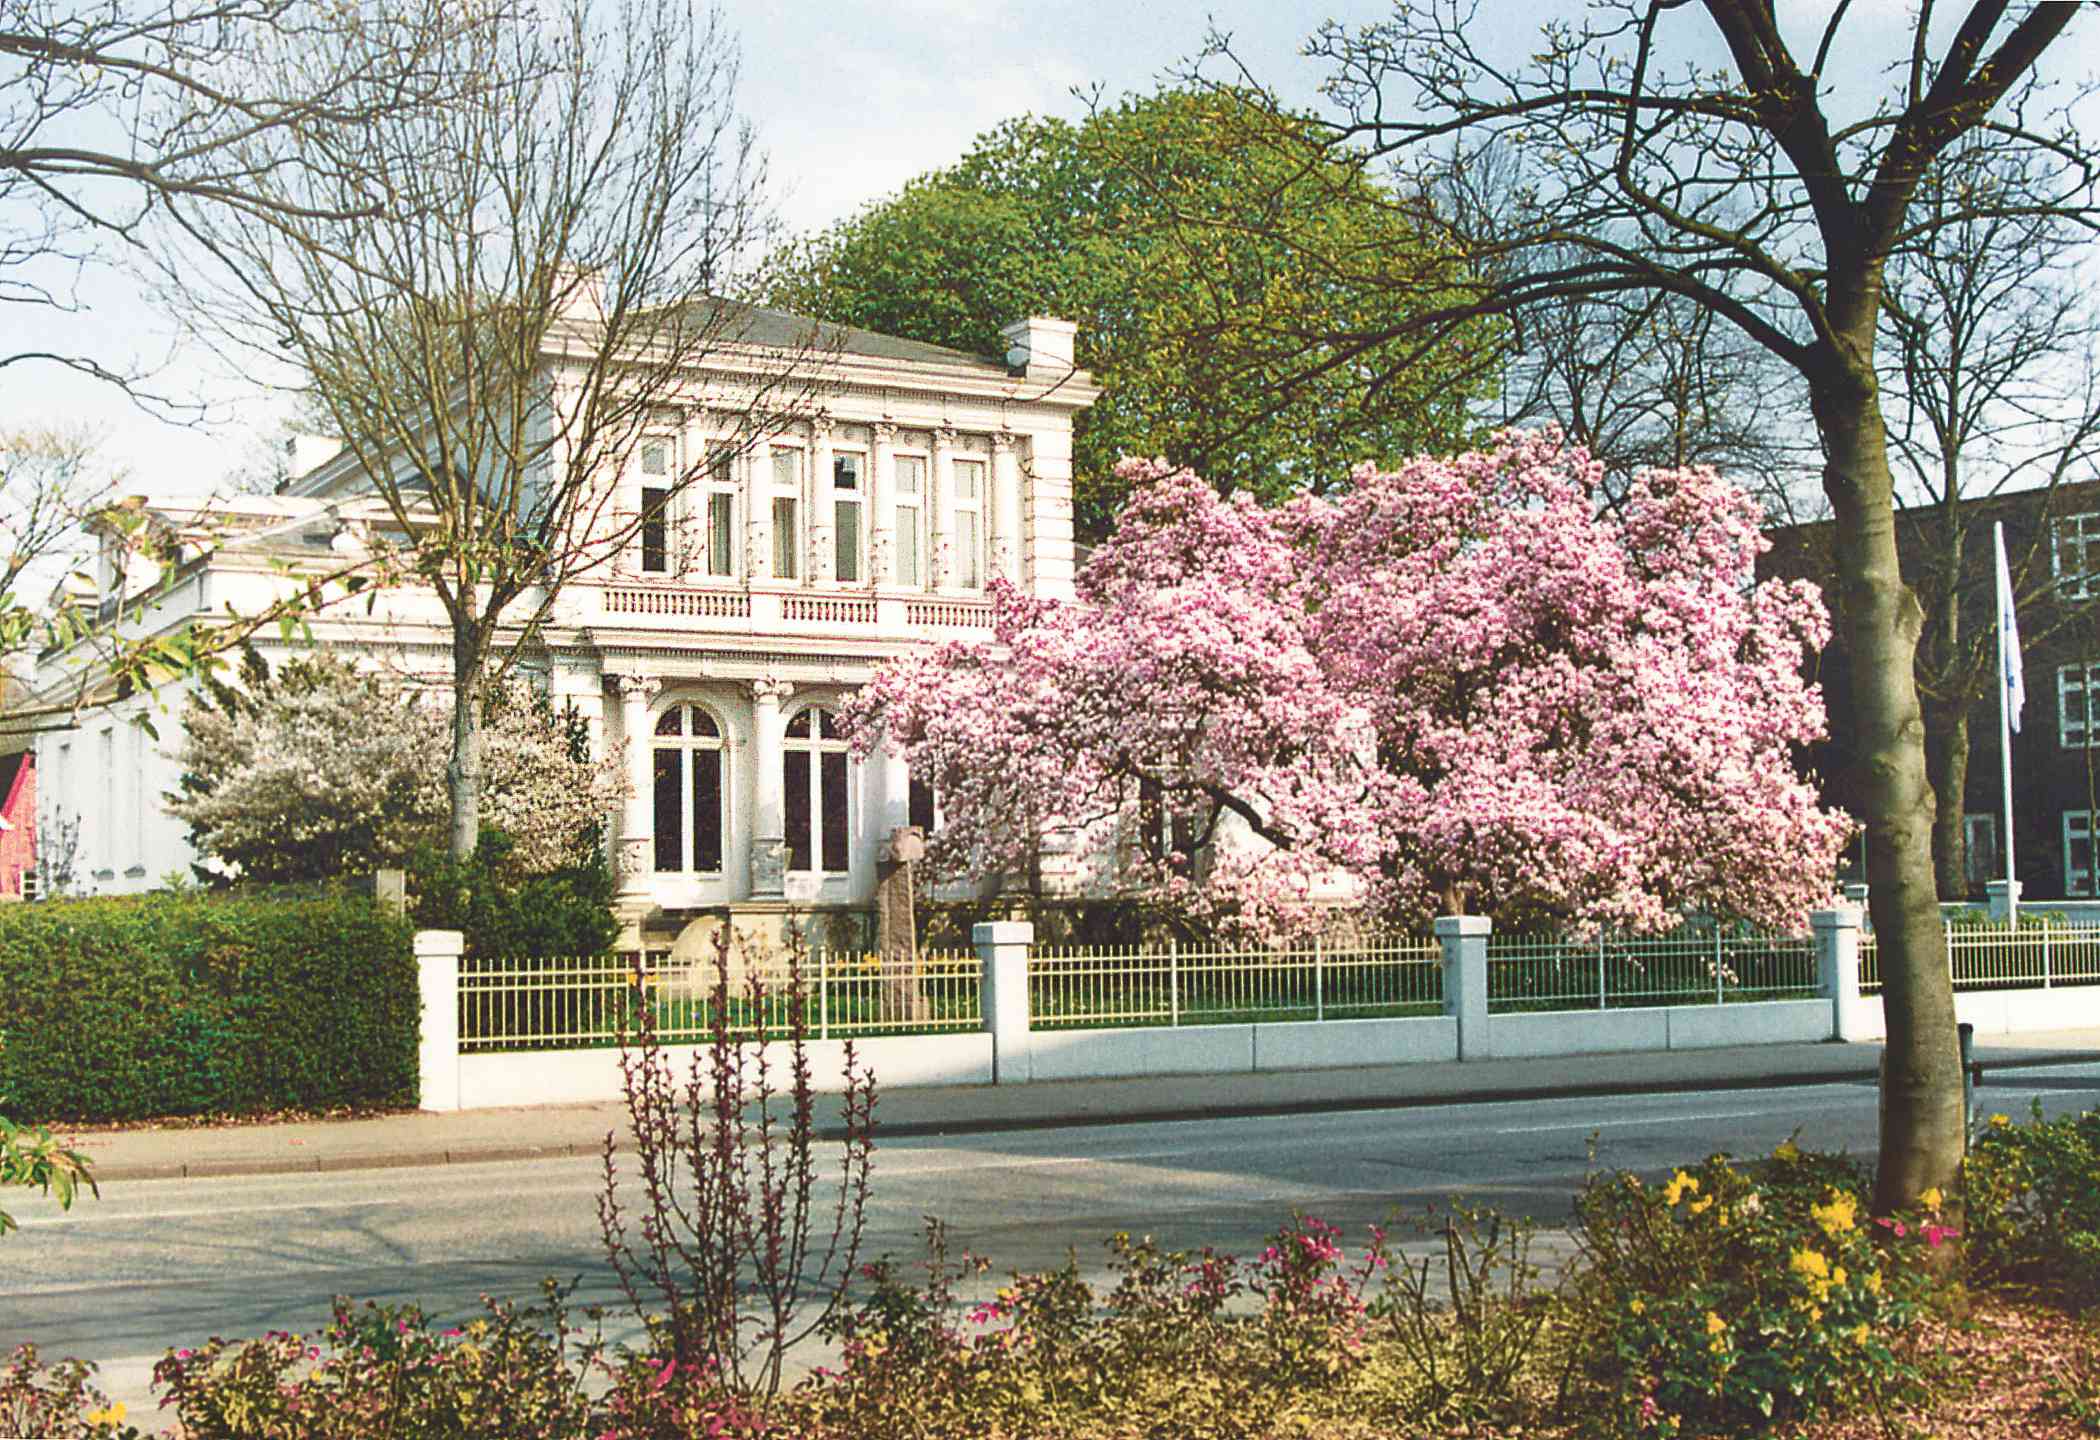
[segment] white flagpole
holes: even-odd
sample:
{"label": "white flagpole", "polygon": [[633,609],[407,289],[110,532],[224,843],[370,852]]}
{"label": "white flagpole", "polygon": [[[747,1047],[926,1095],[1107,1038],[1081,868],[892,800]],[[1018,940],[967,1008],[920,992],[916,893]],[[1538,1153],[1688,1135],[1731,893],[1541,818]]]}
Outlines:
{"label": "white flagpole", "polygon": [[2011,741],[2014,726],[2013,707],[2015,686],[2025,689],[2016,675],[2021,664],[2017,648],[2016,616],[2001,522],[1994,525],[1997,602],[1997,654],[2004,837],[2003,846],[2007,892],[2007,925],[2018,928],[2018,888],[2015,881]]}

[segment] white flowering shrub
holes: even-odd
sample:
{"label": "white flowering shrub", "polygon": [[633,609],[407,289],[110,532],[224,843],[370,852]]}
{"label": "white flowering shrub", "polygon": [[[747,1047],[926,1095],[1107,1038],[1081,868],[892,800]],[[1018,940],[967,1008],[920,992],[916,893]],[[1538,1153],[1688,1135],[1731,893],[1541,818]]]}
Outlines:
{"label": "white flowering shrub", "polygon": [[[238,688],[214,682],[192,702],[186,718],[180,793],[168,797],[167,810],[190,825],[195,846],[253,880],[272,881],[321,879],[405,863],[419,847],[443,844],[447,823],[448,704],[329,654],[293,660],[273,674],[251,652]],[[491,701],[485,734],[482,820],[511,838],[513,863],[528,873],[548,872],[570,863],[626,792],[619,749],[594,762],[572,717],[554,712],[521,681],[511,681]]]}

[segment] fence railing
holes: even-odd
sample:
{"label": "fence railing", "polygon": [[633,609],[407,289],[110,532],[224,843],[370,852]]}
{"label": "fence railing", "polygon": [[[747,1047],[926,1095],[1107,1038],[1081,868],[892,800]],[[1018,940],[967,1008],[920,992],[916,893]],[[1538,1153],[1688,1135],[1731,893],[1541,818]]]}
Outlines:
{"label": "fence railing", "polygon": [[1603,937],[1582,943],[1535,937],[1492,938],[1488,945],[1488,1003],[1491,1013],[1726,1003],[1815,997],[1819,992],[1814,942],[1808,938],[1695,931],[1652,937]]}
{"label": "fence railing", "polygon": [[[2100,926],[2059,926],[2045,920],[2015,929],[2001,925],[1948,925],[1943,927],[1953,988],[1957,991],[2091,985],[2100,983]],[[1860,990],[1864,994],[1880,994],[1882,984],[1879,943],[1873,932],[1863,932],[1859,941]]]}
{"label": "fence railing", "polygon": [[[666,955],[650,955],[637,967],[633,956],[607,955],[545,959],[462,957],[459,978],[461,1051],[609,1047],[635,1034],[645,1004],[662,1042],[702,1042],[713,1032],[716,971],[712,961],[673,961]],[[809,1035],[819,1038],[982,1029],[982,962],[971,952],[922,952],[912,964],[897,964],[878,954],[818,950],[801,961],[800,984]],[[731,1034],[782,1037],[792,1028],[793,974],[785,960],[732,966],[725,1018]],[[755,1004],[748,984],[754,974],[760,985]]]}
{"label": "fence railing", "polygon": [[1320,943],[1282,948],[1246,948],[1166,946],[1035,948],[1029,957],[1029,1022],[1034,1029],[1109,1028],[1391,1017],[1442,1013],[1442,952],[1436,941],[1410,941],[1345,947]]}

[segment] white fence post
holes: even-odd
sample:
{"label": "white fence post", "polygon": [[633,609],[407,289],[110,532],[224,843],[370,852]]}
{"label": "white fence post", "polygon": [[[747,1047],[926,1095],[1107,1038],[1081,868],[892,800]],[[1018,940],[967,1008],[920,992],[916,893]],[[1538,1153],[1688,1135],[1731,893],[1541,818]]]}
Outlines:
{"label": "white fence post", "polygon": [[1439,916],[1433,926],[1443,952],[1445,1014],[1456,1018],[1459,1060],[1486,1058],[1490,1055],[1488,1000],[1488,940],[1493,926],[1488,916]]}
{"label": "white fence post", "polygon": [[2007,925],[2013,923],[2022,888],[2021,881],[1990,880],[1986,883],[1988,920],[1995,925]]}
{"label": "white fence post", "polygon": [[1314,952],[1314,992],[1316,1020],[1324,1020],[1324,937],[1316,937]]}
{"label": "white fence post", "polygon": [[1820,991],[1832,1000],[1834,1038],[1845,1041],[1874,1038],[1865,1022],[1859,975],[1859,946],[1863,911],[1848,905],[1815,912],[1811,915]]}
{"label": "white fence post", "polygon": [[1178,1027],[1180,1022],[1178,947],[1178,938],[1170,938],[1168,944],[1168,965],[1170,1020],[1170,1027]]}
{"label": "white fence post", "polygon": [[991,1034],[993,1046],[992,1068],[994,1085],[1029,1080],[1028,1049],[1030,1022],[1028,960],[1035,930],[1028,922],[990,922],[973,925],[972,940],[982,967],[982,1004],[985,1029]]}
{"label": "white fence post", "polygon": [[460,1105],[459,1048],[460,963],[464,948],[463,932],[451,930],[424,930],[414,933],[413,952],[418,965],[420,998],[419,1103],[422,1109],[432,1111],[457,1111]]}

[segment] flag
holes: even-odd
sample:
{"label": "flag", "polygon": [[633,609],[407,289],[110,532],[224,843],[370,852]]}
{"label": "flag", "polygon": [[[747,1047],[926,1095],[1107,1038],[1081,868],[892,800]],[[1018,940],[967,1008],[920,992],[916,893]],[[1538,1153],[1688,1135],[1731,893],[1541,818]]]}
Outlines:
{"label": "flag", "polygon": [[2021,726],[2021,713],[2025,699],[2024,674],[2019,642],[2014,596],[2001,522],[1994,527],[1999,638],[2001,699],[2012,733],[2019,733]]}

